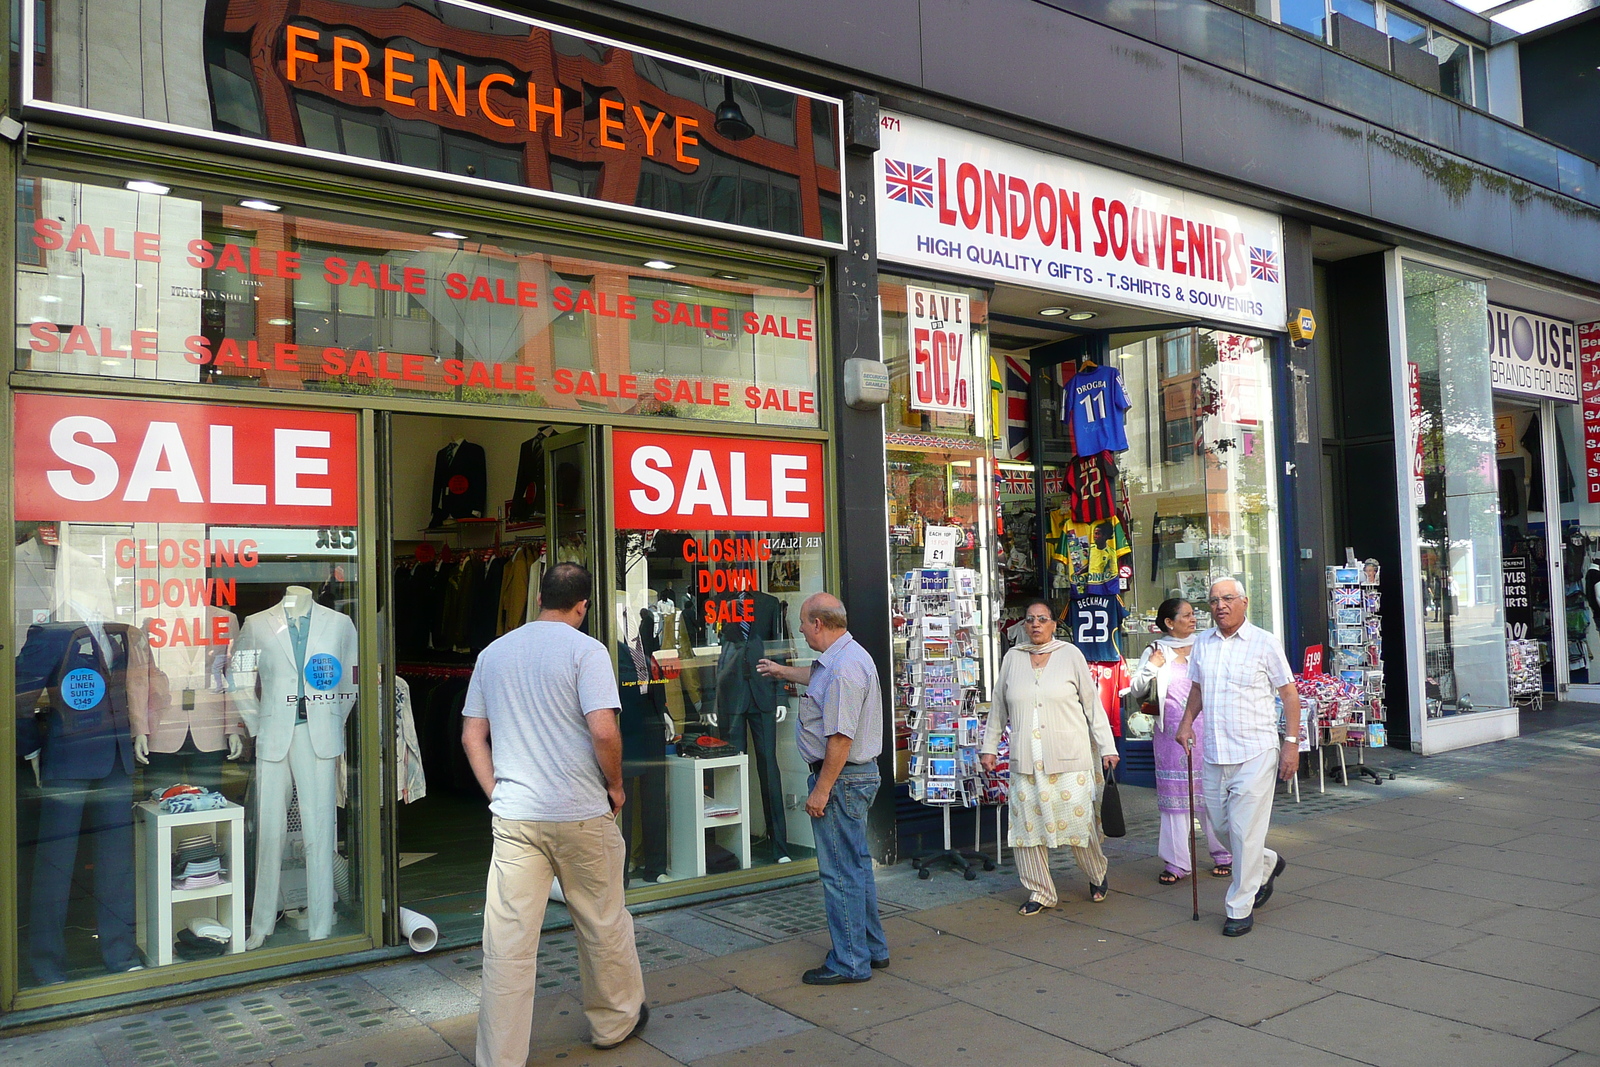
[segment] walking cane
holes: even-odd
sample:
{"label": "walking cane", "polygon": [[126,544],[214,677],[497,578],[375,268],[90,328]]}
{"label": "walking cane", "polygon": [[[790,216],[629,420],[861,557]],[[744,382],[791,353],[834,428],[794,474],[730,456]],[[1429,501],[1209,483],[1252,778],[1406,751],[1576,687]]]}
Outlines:
{"label": "walking cane", "polygon": [[1196,843],[1193,792],[1194,784],[1192,757],[1192,747],[1185,745],[1188,782],[1189,849],[1191,862],[1190,876],[1193,904],[1193,921],[1199,921],[1198,904],[1198,868],[1196,860]]}

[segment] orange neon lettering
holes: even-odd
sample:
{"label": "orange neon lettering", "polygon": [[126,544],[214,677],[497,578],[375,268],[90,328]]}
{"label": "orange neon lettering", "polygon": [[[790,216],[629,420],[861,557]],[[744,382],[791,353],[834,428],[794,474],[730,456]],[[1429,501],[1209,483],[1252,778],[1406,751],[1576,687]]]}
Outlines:
{"label": "orange neon lettering", "polygon": [[638,105],[634,105],[632,109],[646,138],[646,156],[654,155],[654,139],[666,117],[665,112],[657,112],[654,123],[648,123],[642,110]]}
{"label": "orange neon lettering", "polygon": [[297,62],[302,59],[313,65],[319,57],[316,53],[301,50],[296,46],[300,40],[317,41],[321,39],[318,31],[302,27],[290,25],[285,27],[286,37],[286,74],[289,81],[294,82],[298,75]]}
{"label": "orange neon lettering", "polygon": [[689,133],[689,129],[698,127],[698,121],[681,115],[675,117],[675,140],[676,158],[678,162],[698,167],[700,158],[685,155],[685,147],[692,145],[698,145],[700,142],[697,136]]}
{"label": "orange neon lettering", "polygon": [[385,101],[415,107],[415,101],[410,95],[401,95],[394,92],[395,85],[402,83],[408,85],[415,81],[413,76],[396,71],[394,64],[397,59],[410,63],[415,62],[415,55],[390,48],[385,48],[384,79]]}
{"label": "orange neon lettering", "polygon": [[[360,42],[352,39],[335,36],[334,41],[333,59],[334,63],[334,87],[336,91],[344,91],[344,75],[347,70],[359,76],[362,96],[371,97],[367,67],[370,62],[370,54],[365,46]],[[359,60],[354,62],[344,59],[346,49],[352,50],[359,56]]]}
{"label": "orange neon lettering", "polygon": [[551,103],[547,105],[536,103],[536,84],[530,79],[527,85],[528,117],[528,128],[530,132],[538,132],[537,113],[550,115],[553,135],[559,138],[562,134],[562,121],[561,90],[559,85],[552,85],[551,90]]}
{"label": "orange neon lettering", "polygon": [[478,98],[481,110],[488,119],[498,125],[509,127],[514,125],[514,121],[494,111],[489,104],[488,91],[492,85],[501,83],[513,86],[514,80],[511,76],[501,73],[492,73],[485,76],[481,81],[478,88]]}
{"label": "orange neon lettering", "polygon": [[442,87],[448,106],[457,116],[464,117],[466,108],[465,66],[460,64],[455,67],[456,79],[454,91],[446,78],[443,66],[437,59],[429,58],[428,63],[429,111],[439,111],[439,92]]}
{"label": "orange neon lettering", "polygon": [[624,106],[623,102],[601,98],[599,102],[599,142],[602,147],[618,150],[626,150],[627,146],[625,141],[612,139],[609,135],[610,130],[623,131],[624,123],[620,120],[609,117],[611,112],[621,111]]}

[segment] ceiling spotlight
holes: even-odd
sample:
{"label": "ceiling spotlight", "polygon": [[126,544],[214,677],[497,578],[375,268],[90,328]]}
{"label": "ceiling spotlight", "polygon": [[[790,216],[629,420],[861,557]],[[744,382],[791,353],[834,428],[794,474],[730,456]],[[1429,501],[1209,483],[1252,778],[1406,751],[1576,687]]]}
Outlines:
{"label": "ceiling spotlight", "polygon": [[274,326],[289,326],[293,324],[293,320],[288,318],[276,317],[267,320],[268,324]]}
{"label": "ceiling spotlight", "polygon": [[739,275],[729,272],[717,272],[715,277],[725,280],[739,280]]}
{"label": "ceiling spotlight", "polygon": [[724,98],[715,111],[714,128],[723,137],[732,141],[739,141],[750,138],[755,132],[753,126],[749,123],[737,102],[733,98],[733,85],[731,76],[724,74],[723,78],[725,93]]}
{"label": "ceiling spotlight", "polygon": [[1096,317],[1096,313],[1087,311],[1079,311],[1068,316],[1071,321],[1087,321]]}
{"label": "ceiling spotlight", "polygon": [[125,189],[138,193],[146,193],[154,195],[166,195],[171,191],[169,186],[148,180],[132,180],[125,183]]}
{"label": "ceiling spotlight", "polygon": [[669,270],[676,269],[676,264],[660,259],[652,259],[643,263],[644,267],[654,270]]}
{"label": "ceiling spotlight", "polygon": [[277,212],[282,210],[282,206],[262,199],[246,199],[239,202],[239,206],[249,209],[254,210],[270,212]]}
{"label": "ceiling spotlight", "polygon": [[1037,314],[1042,317],[1056,317],[1068,314],[1069,309],[1064,307],[1047,307],[1038,311]]}
{"label": "ceiling spotlight", "polygon": [[464,240],[468,239],[466,235],[449,230],[432,231],[431,235],[440,238],[450,240]]}

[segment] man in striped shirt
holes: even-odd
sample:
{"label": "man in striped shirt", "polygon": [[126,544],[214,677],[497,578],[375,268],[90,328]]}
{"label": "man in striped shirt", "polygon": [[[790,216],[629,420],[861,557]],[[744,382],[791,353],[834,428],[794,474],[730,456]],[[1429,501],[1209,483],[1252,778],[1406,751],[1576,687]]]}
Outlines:
{"label": "man in striped shirt", "polygon": [[[1274,777],[1286,781],[1297,772],[1300,708],[1294,680],[1279,640],[1246,620],[1249,600],[1242,582],[1225,578],[1212,585],[1208,602],[1216,625],[1196,638],[1188,672],[1193,684],[1175,740],[1192,750],[1195,740],[1193,721],[1203,710],[1205,717],[1202,770],[1206,808],[1220,842],[1235,856],[1222,934],[1241,937],[1253,927],[1253,911],[1272,895],[1274,880],[1287,864],[1276,852],[1265,847],[1274,793]],[[1280,737],[1274,696],[1282,698],[1288,737]]]}

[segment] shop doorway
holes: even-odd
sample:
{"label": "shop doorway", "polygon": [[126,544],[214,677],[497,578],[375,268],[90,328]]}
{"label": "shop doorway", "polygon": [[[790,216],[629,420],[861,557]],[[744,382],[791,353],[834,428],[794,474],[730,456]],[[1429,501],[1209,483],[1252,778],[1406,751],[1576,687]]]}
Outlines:
{"label": "shop doorway", "polygon": [[[476,656],[488,643],[536,615],[538,583],[546,566],[566,559],[595,569],[591,547],[596,541],[593,470],[596,429],[523,421],[395,415],[390,420],[387,455],[390,590],[385,599],[392,652],[390,684],[397,697],[392,853],[396,858],[396,896],[402,905],[433,918],[446,942],[473,940],[481,930],[485,878],[492,847],[489,809],[461,746],[462,707]],[[592,612],[584,628],[603,641],[604,613]]]}
{"label": "shop doorway", "polygon": [[1544,456],[1544,414],[1539,404],[1496,397],[1494,407],[1505,626],[1508,645],[1509,690],[1514,703],[1526,711],[1542,706],[1542,694],[1557,692],[1557,642],[1566,643],[1569,668],[1579,680],[1588,678],[1588,657],[1581,630],[1569,643],[1565,625],[1567,618],[1586,626],[1589,612],[1583,607],[1581,590],[1574,590],[1575,602],[1566,605],[1566,590],[1553,590],[1551,561],[1551,522],[1559,517],[1559,505],[1549,499]]}

